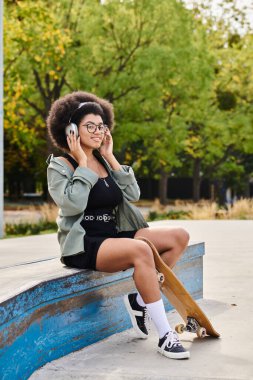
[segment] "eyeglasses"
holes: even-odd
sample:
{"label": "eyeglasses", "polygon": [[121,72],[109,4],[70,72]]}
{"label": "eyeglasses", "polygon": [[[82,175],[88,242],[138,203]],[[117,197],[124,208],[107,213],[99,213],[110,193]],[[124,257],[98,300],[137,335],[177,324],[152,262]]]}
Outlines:
{"label": "eyeglasses", "polygon": [[104,133],[108,130],[108,126],[105,124],[101,123],[97,125],[96,124],[92,122],[89,122],[83,125],[84,127],[85,125],[89,133],[95,133],[97,129],[97,127],[100,133]]}

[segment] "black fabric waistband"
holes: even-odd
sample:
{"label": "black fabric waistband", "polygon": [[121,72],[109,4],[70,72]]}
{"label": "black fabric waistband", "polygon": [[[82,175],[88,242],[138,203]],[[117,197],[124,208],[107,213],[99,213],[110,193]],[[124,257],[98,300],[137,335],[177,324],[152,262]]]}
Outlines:
{"label": "black fabric waistband", "polygon": [[104,209],[88,210],[86,210],[84,211],[84,215],[93,215],[98,216],[96,215],[101,215],[105,214],[114,215],[114,210],[110,208],[111,209],[106,209],[106,208]]}

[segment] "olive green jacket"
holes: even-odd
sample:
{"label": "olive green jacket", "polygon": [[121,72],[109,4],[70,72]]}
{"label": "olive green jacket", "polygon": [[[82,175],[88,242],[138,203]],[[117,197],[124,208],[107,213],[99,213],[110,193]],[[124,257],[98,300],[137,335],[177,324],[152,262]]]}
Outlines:
{"label": "olive green jacket", "polygon": [[[46,161],[48,165],[47,171],[48,187],[49,192],[59,209],[58,216],[56,220],[58,227],[57,236],[61,251],[62,256],[67,256],[85,252],[84,242],[83,238],[86,232],[80,224],[83,218],[84,211],[86,208],[90,191],[100,177],[89,168],[79,167],[73,172],[67,163],[51,154]],[[97,149],[92,152],[108,171],[112,178],[122,191],[123,195],[123,200],[114,210],[116,218],[116,227],[118,231],[128,231],[148,227],[148,225],[137,207],[131,204],[129,201],[137,201],[140,196],[140,190],[132,168],[126,165],[121,165],[121,170],[113,170],[109,164]]]}

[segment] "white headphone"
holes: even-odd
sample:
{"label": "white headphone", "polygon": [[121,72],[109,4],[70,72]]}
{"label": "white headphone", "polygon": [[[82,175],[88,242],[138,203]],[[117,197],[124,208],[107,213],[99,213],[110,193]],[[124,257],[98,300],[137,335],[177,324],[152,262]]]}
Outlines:
{"label": "white headphone", "polygon": [[78,129],[77,125],[74,123],[70,123],[65,129],[65,133],[67,137],[67,135],[70,136],[71,131],[73,131],[77,138],[79,136]]}
{"label": "white headphone", "polygon": [[72,130],[76,136],[77,137],[79,136],[78,129],[77,125],[76,124],[71,122],[71,120],[73,116],[74,113],[80,108],[84,105],[88,103],[91,103],[89,102],[84,102],[79,104],[78,108],[75,109],[71,116],[69,120],[69,124],[65,129],[65,133],[67,137],[67,135],[69,136]]}

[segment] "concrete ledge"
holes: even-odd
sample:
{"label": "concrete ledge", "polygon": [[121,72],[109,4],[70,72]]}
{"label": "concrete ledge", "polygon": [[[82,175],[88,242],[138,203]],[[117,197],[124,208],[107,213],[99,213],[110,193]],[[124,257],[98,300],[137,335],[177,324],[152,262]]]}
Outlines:
{"label": "concrete ledge", "polygon": [[[62,265],[58,258],[29,263],[14,267],[1,268],[0,315],[0,378],[4,380],[26,379],[38,368],[46,363],[105,338],[113,334],[131,328],[131,323],[122,301],[122,296],[135,289],[132,277],[133,269],[112,274],[67,268]],[[203,265],[204,243],[192,243],[174,270],[195,299],[203,297]],[[166,300],[166,310],[171,311],[171,307]]]}

